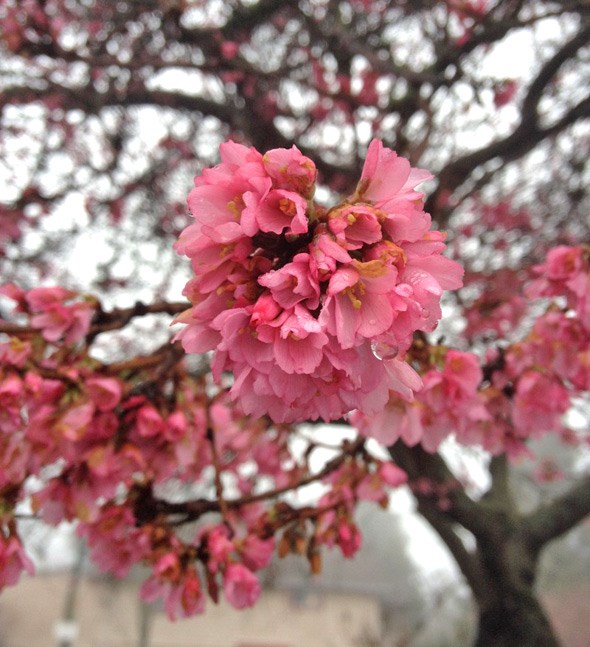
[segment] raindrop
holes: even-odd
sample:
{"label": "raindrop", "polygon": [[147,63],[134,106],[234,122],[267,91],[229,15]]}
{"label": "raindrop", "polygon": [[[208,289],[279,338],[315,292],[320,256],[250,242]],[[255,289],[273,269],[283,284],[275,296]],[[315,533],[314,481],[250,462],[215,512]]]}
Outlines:
{"label": "raindrop", "polygon": [[398,346],[388,344],[384,342],[379,342],[374,339],[371,343],[371,347],[373,354],[377,359],[382,360],[387,360],[394,359],[398,354],[399,350]]}

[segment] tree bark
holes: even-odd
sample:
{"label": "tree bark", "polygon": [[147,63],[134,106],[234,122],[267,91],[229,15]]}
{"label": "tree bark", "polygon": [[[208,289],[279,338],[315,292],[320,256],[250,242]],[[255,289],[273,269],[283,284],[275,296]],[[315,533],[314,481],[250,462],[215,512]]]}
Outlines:
{"label": "tree bark", "polygon": [[520,532],[512,533],[508,523],[502,527],[496,527],[491,534],[497,536],[490,541],[480,537],[477,545],[480,554],[486,581],[482,596],[478,599],[479,611],[479,621],[478,632],[475,647],[557,647],[558,643],[549,620],[534,591],[534,585],[538,560],[524,541]]}
{"label": "tree bark", "polygon": [[554,634],[546,615],[534,596],[525,596],[521,595],[517,597],[508,597],[502,603],[480,611],[478,633],[474,647],[558,647],[559,644]]}
{"label": "tree bark", "polygon": [[[399,442],[389,449],[394,461],[408,473],[410,484],[428,478],[435,484],[444,484],[449,489],[444,507],[437,498],[436,487],[431,488],[430,494],[424,494],[424,488],[416,488],[415,493],[419,511],[442,539],[454,557],[472,591],[479,610],[479,625],[474,647],[557,647],[559,643],[534,588],[539,557],[542,547],[549,541],[572,527],[590,512],[589,480],[585,479],[558,500],[527,516],[518,512],[508,486],[508,465],[505,457],[495,458],[491,461],[492,486],[483,498],[477,501],[468,497],[440,455],[427,453],[419,447],[409,448]],[[462,539],[467,530],[475,540],[475,548],[466,545]],[[565,515],[562,508],[564,504],[575,513]],[[540,525],[550,529],[541,537]]]}

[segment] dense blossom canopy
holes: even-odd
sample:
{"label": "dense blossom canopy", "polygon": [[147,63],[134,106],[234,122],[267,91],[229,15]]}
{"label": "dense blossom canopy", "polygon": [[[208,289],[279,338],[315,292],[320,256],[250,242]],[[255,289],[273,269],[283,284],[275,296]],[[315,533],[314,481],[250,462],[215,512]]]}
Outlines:
{"label": "dense blossom canopy", "polygon": [[[554,645],[551,627],[537,598],[539,557],[545,546],[574,527],[583,536],[590,503],[587,449],[590,373],[589,24],[588,4],[577,0],[163,0],[0,0],[0,547],[0,588],[35,570],[28,530],[71,521],[100,569],[121,577],[143,564],[142,599],[162,602],[172,619],[201,612],[222,596],[238,609],[253,605],[261,592],[259,573],[274,555],[301,554],[317,574],[327,547],[351,558],[363,542],[354,514],[360,500],[389,507],[391,490],[402,486],[449,548],[474,596],[479,612],[479,645]],[[472,479],[474,457],[490,481]],[[526,509],[520,504],[530,488],[536,500]]]}

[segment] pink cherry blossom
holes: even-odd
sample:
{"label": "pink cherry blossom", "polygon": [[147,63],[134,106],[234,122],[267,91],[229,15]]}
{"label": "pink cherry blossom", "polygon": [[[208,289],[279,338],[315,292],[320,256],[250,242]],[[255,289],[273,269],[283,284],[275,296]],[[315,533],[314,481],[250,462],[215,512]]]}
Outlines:
{"label": "pink cherry blossom", "polygon": [[154,566],[154,575],[143,582],[140,591],[140,597],[147,602],[152,602],[163,597],[165,610],[169,620],[188,617],[205,612],[205,599],[197,572],[194,568],[187,568],[181,569],[177,556],[172,553],[168,553],[159,559]]}
{"label": "pink cherry blossom", "polygon": [[546,262],[534,268],[539,278],[530,285],[527,291],[528,297],[564,295],[567,299],[569,306],[575,311],[586,330],[590,330],[590,249],[586,246],[569,247],[565,246],[557,246],[548,252]]}
{"label": "pink cherry blossom", "polygon": [[394,312],[392,305],[386,297],[396,279],[396,272],[393,267],[379,260],[363,262],[353,261],[349,266],[338,269],[332,276],[327,288],[327,295],[320,319],[329,333],[337,338],[343,349],[358,346],[362,339],[373,338],[387,331],[393,322]]}
{"label": "pink cherry blossom", "polygon": [[34,571],[34,567],[32,562],[24,550],[19,538],[14,534],[5,537],[0,527],[0,590],[8,585],[14,585],[19,579],[22,571],[26,571],[31,575]]}
{"label": "pink cherry blossom", "polygon": [[303,197],[296,193],[280,189],[270,190],[270,182],[268,179],[268,187],[257,195],[253,192],[244,193],[245,206],[241,215],[241,226],[244,233],[249,236],[253,236],[260,232],[303,234],[308,231],[308,223],[306,214],[307,202]]}
{"label": "pink cherry blossom", "polygon": [[351,421],[358,429],[364,435],[375,439],[385,446],[393,445],[400,438],[409,446],[413,446],[419,443],[424,433],[424,428],[421,421],[420,410],[419,406],[413,405],[409,406],[406,402],[392,396],[382,411],[371,416],[367,416],[360,412],[355,412],[351,417]]}
{"label": "pink cherry blossom", "polygon": [[54,287],[45,287],[33,288],[26,293],[25,299],[32,312],[42,312],[54,305],[62,303],[76,294],[59,286]]}
{"label": "pink cherry blossom", "polygon": [[115,378],[99,377],[94,377],[86,380],[86,387],[90,397],[99,411],[108,411],[114,409],[121,399],[122,391],[120,383]]}
{"label": "pink cherry blossom", "polygon": [[230,555],[235,549],[233,542],[229,538],[229,531],[227,526],[221,525],[212,528],[206,532],[206,544],[209,558],[207,562],[207,566],[210,571],[214,573],[218,571],[220,567],[224,567],[228,560]]}
{"label": "pink cherry blossom", "polygon": [[153,406],[148,405],[144,406],[138,411],[136,421],[136,428],[138,435],[145,438],[158,436],[163,433],[165,427],[163,418],[157,410]]}
{"label": "pink cherry blossom", "polygon": [[229,563],[225,569],[223,580],[223,587],[224,593],[229,603],[236,609],[242,609],[253,606],[257,600],[261,592],[261,586],[257,577],[245,565],[238,563]]}
{"label": "pink cherry blossom", "polygon": [[78,295],[61,287],[44,287],[34,288],[25,292],[11,284],[0,287],[0,294],[4,294],[18,303],[14,311],[21,312],[27,312],[32,315],[30,321],[32,326],[41,330],[43,336],[47,341],[56,342],[62,339],[68,344],[73,344],[81,340],[88,333],[94,312],[94,308],[92,304],[86,301],[72,301]]}
{"label": "pink cherry blossom", "polygon": [[378,472],[380,478],[391,487],[398,487],[407,482],[407,474],[400,468],[392,462],[385,462],[380,465]]}
{"label": "pink cherry blossom", "polygon": [[483,377],[478,358],[471,353],[449,350],[446,354],[443,369],[432,368],[422,376],[423,388],[417,393],[415,403],[402,400],[394,394],[383,411],[373,416],[366,416],[360,413],[354,415],[352,421],[362,433],[375,438],[385,445],[390,445],[400,438],[408,445],[412,446],[420,442],[427,451],[434,452],[446,437],[454,433],[461,439],[479,425],[490,421],[491,416],[486,408],[484,399],[478,392]]}
{"label": "pink cherry blossom", "polygon": [[140,561],[149,551],[149,539],[144,531],[136,527],[132,512],[128,507],[112,505],[102,509],[98,520],[90,523],[80,523],[77,529],[78,534],[87,540],[92,558],[101,570],[111,572],[119,577],[125,576],[134,564]]}
{"label": "pink cherry blossom", "polygon": [[343,519],[338,523],[337,532],[337,543],[341,550],[344,557],[351,558],[357,553],[361,546],[362,542],[362,537],[356,525]]}
{"label": "pink cherry blossom", "polygon": [[408,160],[398,156],[395,152],[383,146],[382,142],[374,139],[369,146],[359,185],[359,189],[362,199],[366,200],[387,211],[387,206],[402,200],[412,201],[423,197],[423,194],[415,190],[416,185],[432,177],[429,172],[421,169],[412,168]]}
{"label": "pink cherry blossom", "polygon": [[274,536],[267,539],[261,539],[255,535],[250,534],[237,546],[244,564],[250,570],[259,570],[267,566],[271,560],[275,545]]}
{"label": "pink cherry blossom", "polygon": [[279,269],[270,271],[260,276],[258,280],[259,284],[269,289],[274,300],[284,309],[289,309],[301,302],[310,310],[314,310],[319,306],[320,298],[320,288],[318,278],[312,270],[312,259],[308,253],[300,253],[295,256],[291,262],[284,265]]}
{"label": "pink cherry blossom", "polygon": [[349,250],[362,248],[364,244],[378,243],[382,238],[381,226],[379,216],[381,215],[368,205],[355,204],[345,206],[337,210],[331,210],[328,225],[329,229],[336,237],[337,242],[345,248]]}
{"label": "pink cherry blossom", "polygon": [[524,373],[518,380],[514,403],[513,419],[518,434],[524,437],[538,437],[549,430],[559,429],[561,418],[570,406],[570,398],[564,386],[556,380],[537,371],[532,370]]}
{"label": "pink cherry blossom", "polygon": [[17,432],[21,424],[21,409],[24,396],[24,385],[21,379],[16,373],[9,372],[0,378],[0,432],[8,434]]}
{"label": "pink cherry blossom", "polygon": [[30,342],[21,340],[16,337],[12,337],[8,342],[0,343],[0,363],[18,368],[23,368],[32,351],[32,347]]}
{"label": "pink cherry blossom", "polygon": [[314,163],[300,152],[294,145],[291,149],[273,149],[264,154],[263,159],[264,168],[273,181],[273,185],[279,188],[297,192],[306,198],[311,198],[315,190],[317,171]]}

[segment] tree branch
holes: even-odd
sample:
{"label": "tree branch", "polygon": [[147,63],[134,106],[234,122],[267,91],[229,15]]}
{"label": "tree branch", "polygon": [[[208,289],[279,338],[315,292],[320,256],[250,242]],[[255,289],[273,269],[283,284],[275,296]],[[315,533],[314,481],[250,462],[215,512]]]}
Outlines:
{"label": "tree branch", "polygon": [[529,87],[527,94],[522,104],[521,115],[537,120],[537,107],[545,88],[562,65],[590,40],[590,26],[586,26],[551,57],[541,68],[536,77]]}
{"label": "tree branch", "polygon": [[[101,333],[123,328],[134,318],[151,314],[179,314],[190,307],[189,302],[173,302],[157,301],[148,305],[138,301],[131,308],[117,308],[110,311],[103,311],[99,308],[96,313],[88,332],[88,341],[92,341],[94,337]],[[42,329],[31,326],[27,326],[0,321],[0,333],[17,336],[22,335],[28,335],[41,332]]]}
{"label": "tree branch", "polygon": [[590,514],[590,474],[581,480],[568,491],[548,504],[542,506],[522,519],[522,530],[527,542],[533,551],[538,552],[549,542],[567,532]]}
{"label": "tree branch", "polygon": [[481,603],[487,597],[486,577],[478,551],[469,552],[455,529],[454,524],[439,510],[430,502],[420,497],[418,501],[418,510],[438,534],[449,550],[455,560],[477,600]]}
{"label": "tree branch", "polygon": [[[489,524],[494,522],[489,518],[493,513],[471,499],[465,492],[456,478],[440,455],[427,453],[420,445],[410,448],[400,441],[389,448],[389,452],[394,461],[407,473],[410,481],[416,481],[422,478],[430,479],[433,483],[444,486],[451,505],[445,513],[476,536],[488,533]],[[419,502],[423,500],[430,501],[432,496],[413,492]]]}
{"label": "tree branch", "polygon": [[568,112],[555,124],[544,129],[539,126],[538,121],[537,106],[543,90],[562,64],[571,57],[590,40],[590,27],[585,27],[556,53],[541,69],[530,87],[522,106],[520,124],[511,134],[502,139],[497,140],[485,147],[467,154],[448,163],[439,173],[439,184],[436,190],[429,198],[425,208],[431,212],[439,224],[444,224],[445,216],[438,212],[434,213],[438,199],[442,191],[454,191],[468,180],[475,169],[498,157],[505,162],[520,158],[538,145],[543,140],[558,133],[578,119],[586,117],[590,114],[590,99],[586,98]]}
{"label": "tree branch", "polygon": [[364,447],[365,442],[364,438],[360,437],[353,441],[344,441],[341,453],[326,463],[322,469],[313,474],[309,474],[293,483],[264,492],[245,496],[235,499],[227,499],[222,503],[218,500],[201,499],[178,503],[155,499],[150,502],[154,504],[154,514],[161,513],[172,515],[179,515],[180,520],[175,523],[181,524],[196,520],[204,514],[210,512],[221,512],[222,506],[228,509],[236,509],[246,505],[276,498],[284,494],[321,480],[337,470],[348,458],[361,452]]}

